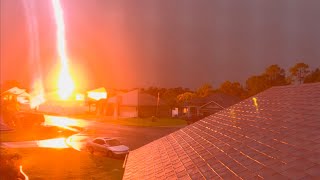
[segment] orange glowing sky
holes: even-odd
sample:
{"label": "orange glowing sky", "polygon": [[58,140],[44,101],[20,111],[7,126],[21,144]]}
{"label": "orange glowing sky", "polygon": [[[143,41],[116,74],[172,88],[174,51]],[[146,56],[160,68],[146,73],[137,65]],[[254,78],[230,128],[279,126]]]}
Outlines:
{"label": "orange glowing sky", "polygon": [[[61,0],[66,26],[67,51],[70,61],[70,74],[75,77],[76,85],[81,84],[81,88],[109,87],[132,88],[130,87],[156,86],[175,87],[173,86],[196,87],[205,82],[211,83],[215,86],[225,80],[243,81],[249,76],[262,72],[266,66],[276,63],[287,69],[295,63],[302,60],[313,68],[319,66],[320,52],[320,24],[316,21],[320,18],[319,1],[303,1],[295,0],[282,2],[274,1],[253,1],[240,2],[236,0],[231,3],[224,1],[164,1],[160,0],[154,1],[143,0],[138,2],[125,1],[73,0]],[[28,59],[29,45],[25,14],[21,0],[1,0],[0,13],[1,32],[0,36],[1,82],[8,79],[15,79],[24,83],[30,82],[33,67]],[[27,0],[34,5],[34,12],[38,21],[39,31],[40,65],[46,89],[54,89],[56,84],[52,83],[58,77],[59,63],[56,48],[55,24],[52,8],[51,0]]]}

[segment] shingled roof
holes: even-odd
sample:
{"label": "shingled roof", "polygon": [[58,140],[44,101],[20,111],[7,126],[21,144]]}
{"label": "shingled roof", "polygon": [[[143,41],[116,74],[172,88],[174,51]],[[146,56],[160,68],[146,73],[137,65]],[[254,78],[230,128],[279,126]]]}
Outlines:
{"label": "shingled roof", "polygon": [[251,98],[245,100],[237,104],[168,135],[130,152],[127,161],[124,175],[124,179],[227,179],[237,178],[241,179],[262,178],[283,179],[320,178],[320,83],[292,86],[273,87]]}

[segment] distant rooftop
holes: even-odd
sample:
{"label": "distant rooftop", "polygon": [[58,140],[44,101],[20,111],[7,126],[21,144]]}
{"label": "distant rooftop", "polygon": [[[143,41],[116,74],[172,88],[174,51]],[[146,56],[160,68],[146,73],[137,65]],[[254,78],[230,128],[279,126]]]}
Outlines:
{"label": "distant rooftop", "polygon": [[214,102],[218,104],[223,107],[228,107],[232,105],[241,101],[241,99],[235,96],[228,95],[223,93],[215,93],[205,97],[192,99],[190,102],[184,104],[186,105],[197,106],[201,106],[208,103],[213,101]]}
{"label": "distant rooftop", "polygon": [[320,179],[320,83],[293,86],[273,87],[253,97],[247,99],[226,109],[159,139],[131,152],[128,157],[124,175],[124,179],[241,179],[249,179],[253,178],[260,179]]}

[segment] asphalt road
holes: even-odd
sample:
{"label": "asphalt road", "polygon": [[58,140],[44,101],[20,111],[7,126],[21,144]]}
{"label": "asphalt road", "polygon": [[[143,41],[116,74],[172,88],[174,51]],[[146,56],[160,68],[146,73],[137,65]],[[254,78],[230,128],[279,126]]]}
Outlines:
{"label": "asphalt road", "polygon": [[[85,129],[84,131],[78,134],[74,135],[72,139],[77,139],[77,137],[84,137],[88,138],[101,137],[114,137],[120,140],[124,144],[126,145],[132,150],[136,149],[146,144],[182,128],[184,126],[178,127],[144,127],[130,126],[126,126],[116,125],[98,122],[91,122]],[[79,138],[82,139],[84,138]]]}
{"label": "asphalt road", "polygon": [[[81,129],[73,135],[68,138],[69,139],[68,143],[70,145],[78,150],[84,150],[85,144],[88,140],[97,137],[114,137],[120,140],[123,144],[127,146],[132,150],[136,149],[146,144],[164,136],[173,132],[183,127],[184,126],[176,127],[149,127],[127,126],[117,125],[111,124],[89,120],[77,119],[71,119],[73,125],[72,128]],[[2,146],[9,148],[20,148],[37,147],[43,141],[24,141],[22,142],[2,142]]]}

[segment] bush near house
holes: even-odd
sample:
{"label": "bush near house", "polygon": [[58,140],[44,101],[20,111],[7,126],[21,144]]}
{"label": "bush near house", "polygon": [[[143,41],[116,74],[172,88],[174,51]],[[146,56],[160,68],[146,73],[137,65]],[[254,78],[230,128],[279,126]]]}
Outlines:
{"label": "bush near house", "polygon": [[24,179],[24,177],[20,174],[19,169],[21,157],[19,154],[15,153],[11,153],[7,152],[7,150],[3,148],[0,148],[0,157],[1,155],[0,162],[0,169],[1,179],[16,179],[21,178],[19,179]]}

